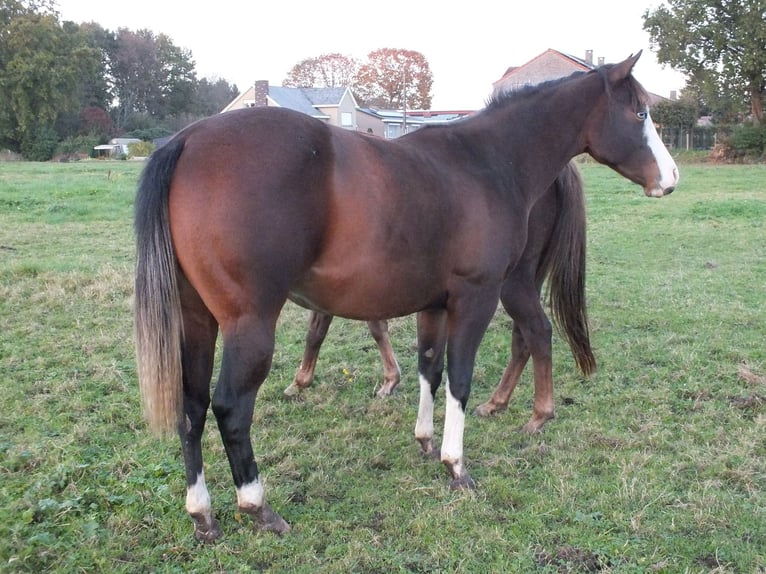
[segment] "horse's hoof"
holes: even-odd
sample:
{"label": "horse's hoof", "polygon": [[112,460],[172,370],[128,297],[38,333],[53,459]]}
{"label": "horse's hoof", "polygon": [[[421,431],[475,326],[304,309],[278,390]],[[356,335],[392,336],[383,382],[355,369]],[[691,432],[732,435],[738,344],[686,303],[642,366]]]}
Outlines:
{"label": "horse's hoof", "polygon": [[391,379],[386,378],[381,388],[377,391],[376,395],[380,398],[384,398],[392,395],[394,391],[400,382],[400,378],[396,377]]}
{"label": "horse's hoof", "polygon": [[538,434],[542,432],[542,425],[537,424],[530,421],[524,425],[519,429],[521,433],[532,434]]}
{"label": "horse's hoof", "polygon": [[265,503],[255,511],[251,513],[255,521],[257,528],[264,531],[273,532],[280,535],[290,532],[291,528],[285,520],[270,508],[272,507]]}
{"label": "horse's hoof", "polygon": [[284,389],[283,393],[285,398],[294,400],[299,402],[304,400],[304,396],[302,392],[304,388],[294,383]]}
{"label": "horse's hoof", "polygon": [[376,393],[377,398],[386,398],[390,396],[394,391],[395,385],[384,384]]}
{"label": "horse's hoof", "polygon": [[494,415],[506,410],[507,405],[500,406],[490,402],[487,402],[480,405],[474,409],[474,415],[482,417],[486,417]]}
{"label": "horse's hoof", "polygon": [[522,426],[520,430],[525,433],[530,434],[536,434],[541,433],[543,428],[547,421],[553,419],[555,415],[551,415],[547,416],[537,417],[532,417],[526,424]]}
{"label": "horse's hoof", "polygon": [[195,524],[194,538],[198,541],[205,543],[212,543],[218,540],[222,534],[218,521],[214,517],[209,520],[200,517],[192,516]]}
{"label": "horse's hoof", "polygon": [[417,439],[421,446],[421,453],[423,457],[428,459],[435,460],[440,460],[441,456],[440,449],[436,447],[432,439]]}
{"label": "horse's hoof", "polygon": [[450,484],[450,490],[476,490],[476,485],[472,478],[467,474],[459,478],[453,479]]}

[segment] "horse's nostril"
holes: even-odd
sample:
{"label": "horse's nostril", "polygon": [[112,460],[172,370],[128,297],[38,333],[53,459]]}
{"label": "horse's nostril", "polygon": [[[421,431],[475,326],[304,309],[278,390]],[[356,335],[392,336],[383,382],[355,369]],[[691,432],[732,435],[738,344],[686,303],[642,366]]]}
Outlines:
{"label": "horse's nostril", "polygon": [[663,190],[663,195],[668,195],[672,193],[675,189],[676,188],[672,186]]}

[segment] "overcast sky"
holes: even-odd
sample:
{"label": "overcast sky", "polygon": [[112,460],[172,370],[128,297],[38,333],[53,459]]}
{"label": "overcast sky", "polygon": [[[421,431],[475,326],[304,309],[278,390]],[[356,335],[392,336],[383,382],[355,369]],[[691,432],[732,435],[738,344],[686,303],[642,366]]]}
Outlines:
{"label": "overcast sky", "polygon": [[257,80],[267,80],[273,85],[280,85],[290,69],[302,59],[337,52],[364,60],[369,52],[385,47],[420,51],[428,61],[434,78],[432,109],[477,109],[483,106],[494,82],[501,77],[509,66],[519,66],[549,48],[583,58],[586,50],[593,50],[595,62],[602,56],[607,63],[619,61],[640,50],[644,52],[633,73],[647,90],[664,96],[683,87],[683,76],[659,65],[650,47],[648,34],[643,31],[643,13],[663,3],[659,0],[554,0],[474,0],[454,4],[439,0],[382,0],[378,3],[355,0],[326,0],[311,3],[303,0],[198,1],[190,0],[132,0],[125,2],[102,0],[58,0],[61,19],[80,23],[93,21],[112,31],[122,27],[135,31],[143,28],[168,35],[175,45],[191,51],[198,77],[223,78],[243,90]]}

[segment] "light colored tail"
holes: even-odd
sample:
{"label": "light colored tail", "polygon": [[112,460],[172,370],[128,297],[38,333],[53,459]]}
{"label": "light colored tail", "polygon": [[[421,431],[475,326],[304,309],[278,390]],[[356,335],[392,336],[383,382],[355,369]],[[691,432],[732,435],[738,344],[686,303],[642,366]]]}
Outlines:
{"label": "light colored tail", "polygon": [[135,295],[134,312],[134,335],[139,384],[145,416],[152,430],[159,435],[177,433],[182,413],[182,374],[181,349],[183,338],[183,326],[177,280],[177,263],[170,234],[168,198],[173,171],[184,146],[183,138],[177,137],[152,155],[143,171],[136,196],[134,227],[136,239]]}

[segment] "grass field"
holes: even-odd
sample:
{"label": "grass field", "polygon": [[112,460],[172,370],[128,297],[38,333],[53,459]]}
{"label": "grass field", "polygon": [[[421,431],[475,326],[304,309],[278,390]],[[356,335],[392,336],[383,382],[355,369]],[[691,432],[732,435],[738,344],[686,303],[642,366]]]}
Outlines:
{"label": "grass field", "polygon": [[[674,195],[658,200],[646,199],[638,188],[600,165],[583,164],[588,213],[588,298],[598,373],[586,380],[580,377],[561,337],[553,339],[557,416],[538,436],[516,431],[530,415],[532,391],[528,372],[507,412],[490,419],[467,418],[465,438],[467,465],[479,488],[472,492],[451,492],[443,465],[422,459],[413,434],[417,403],[413,318],[394,319],[389,327],[404,375],[399,391],[387,400],[372,398],[382,372],[377,351],[363,324],[336,319],[320,358],[315,385],[300,402],[283,399],[301,355],[308,312],[289,304],[280,320],[273,369],[256,405],[252,438],[271,504],[294,528],[283,538],[254,531],[248,518],[238,515],[225,456],[212,417],[205,437],[206,475],[224,535],[217,545],[196,544],[184,506],[185,488],[179,444],[151,437],[141,419],[132,344],[132,204],[140,163],[94,161],[68,164],[5,163],[0,172],[0,572],[463,572],[699,572],[766,573],[766,166],[681,165],[681,183]],[[509,356],[509,319],[499,312],[480,347],[470,407],[488,399]],[[436,423],[440,435],[444,400],[438,401]]]}

